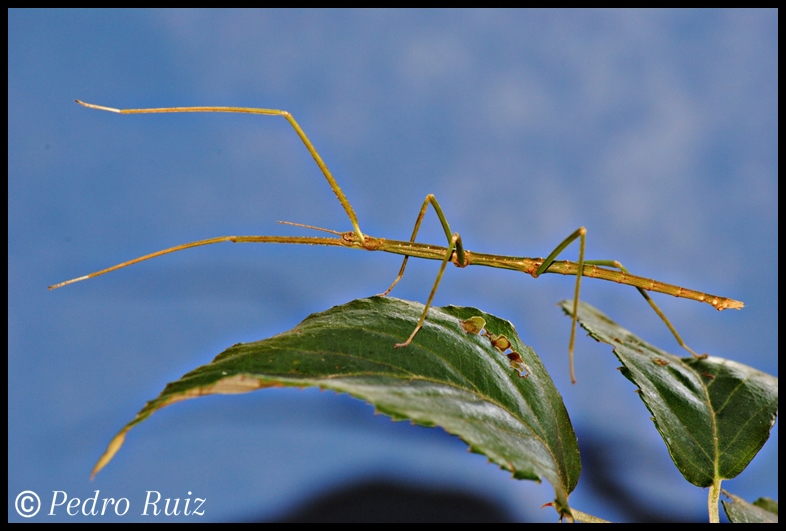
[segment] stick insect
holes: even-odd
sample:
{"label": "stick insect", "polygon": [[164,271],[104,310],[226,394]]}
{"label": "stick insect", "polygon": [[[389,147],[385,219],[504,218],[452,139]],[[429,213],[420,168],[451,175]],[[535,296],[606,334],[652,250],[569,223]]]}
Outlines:
{"label": "stick insect", "polygon": [[[568,348],[571,382],[576,383],[573,356],[577,323],[577,315],[581,278],[585,276],[633,286],[637,289],[673,334],[680,346],[696,357],[703,357],[687,346],[665,315],[646,292],[653,291],[707,303],[719,310],[740,309],[745,305],[741,302],[633,275],[617,260],[585,260],[586,229],[582,226],[566,238],[545,258],[514,257],[472,252],[464,248],[460,235],[452,232],[440,205],[432,193],[427,195],[419,212],[409,242],[373,237],[361,231],[356,214],[342,190],[302,128],[289,112],[283,110],[239,107],[178,107],[131,109],[116,109],[75,100],[79,104],[89,108],[123,114],[209,112],[239,113],[282,116],[289,122],[311,155],[348,216],[353,230],[342,232],[290,222],[278,222],[332,234],[336,237],[264,236],[224,236],[186,243],[133,259],[105,269],[50,286],[50,290],[91,278],[156,257],[194,247],[224,242],[245,243],[278,243],[335,246],[372,251],[381,251],[405,256],[394,282],[379,296],[387,296],[402,277],[409,257],[414,257],[441,261],[441,265],[419,321],[407,340],[393,346],[397,348],[408,346],[423,325],[448,261],[461,268],[471,265],[485,266],[524,272],[535,278],[545,273],[576,275],[570,338]],[[446,247],[416,242],[416,237],[429,204],[436,213],[444,231],[448,243]],[[568,246],[579,239],[579,254],[577,262],[556,259]]]}

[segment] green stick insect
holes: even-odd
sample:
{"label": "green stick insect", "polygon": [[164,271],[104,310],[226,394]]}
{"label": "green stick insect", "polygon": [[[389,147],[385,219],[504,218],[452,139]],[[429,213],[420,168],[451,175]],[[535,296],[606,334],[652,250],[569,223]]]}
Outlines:
{"label": "green stick insect", "polygon": [[[452,232],[440,205],[431,193],[424,199],[409,242],[373,237],[361,231],[356,214],[337,182],[305,133],[289,112],[283,110],[237,107],[181,107],[130,109],[118,109],[91,104],[76,100],[79,104],[89,108],[123,114],[206,112],[239,113],[282,116],[289,122],[315,161],[349,218],[353,231],[341,232],[289,222],[280,222],[333,234],[337,237],[247,236],[223,236],[182,244],[134,259],[99,271],[50,286],[50,290],[91,278],[152,258],[194,247],[229,241],[237,243],[277,243],[334,246],[373,251],[381,251],[405,256],[397,276],[391,285],[381,296],[386,296],[403,276],[409,256],[441,261],[441,265],[419,321],[407,341],[392,346],[398,348],[408,346],[423,325],[448,261],[461,268],[471,265],[478,265],[524,272],[536,278],[545,272],[576,276],[571,332],[568,348],[571,380],[575,383],[573,356],[581,278],[585,276],[635,286],[666,325],[682,347],[697,357],[702,357],[686,345],[671,323],[646,292],[653,291],[707,303],[719,310],[740,309],[745,305],[741,302],[633,275],[619,262],[614,260],[585,260],[586,229],[582,226],[566,238],[545,258],[513,257],[472,252],[464,248],[460,235]],[[437,215],[447,238],[447,247],[415,242],[422,220],[430,204]],[[579,242],[578,262],[556,260],[562,251],[578,238]]]}

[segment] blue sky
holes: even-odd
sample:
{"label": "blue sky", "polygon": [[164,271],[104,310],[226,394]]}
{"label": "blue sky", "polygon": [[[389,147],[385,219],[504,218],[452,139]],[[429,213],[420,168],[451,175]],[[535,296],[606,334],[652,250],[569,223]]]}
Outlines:
{"label": "blue sky", "polygon": [[[587,258],[621,260],[633,273],[745,301],[745,310],[718,313],[707,305],[661,296],[656,299],[692,347],[777,375],[777,205],[778,25],[776,10],[664,11],[64,11],[10,10],[9,15],[8,94],[9,520],[20,520],[12,506],[17,492],[62,490],[81,499],[94,493],[137,500],[152,489],[177,498],[196,491],[209,500],[208,519],[231,520],[260,514],[273,519],[309,496],[366,478],[383,477],[433,486],[460,487],[501,501],[518,519],[551,521],[554,514],[537,508],[553,497],[549,485],[516,481],[441,431],[392,422],[358,401],[326,392],[281,390],[189,401],[167,408],[131,432],[117,458],[90,484],[89,471],[113,434],[168,383],[237,342],[261,339],[289,329],[311,313],[384,290],[397,273],[399,258],[337,249],[220,245],[184,252],[49,293],[45,286],[179,243],[227,234],[303,234],[278,219],[349,231],[343,211],[291,128],[281,118],[228,115],[120,116],[81,108],[73,98],[115,107],[214,105],[279,108],[291,111],[317,147],[356,210],[364,233],[406,240],[425,194],[436,194],[453,228],[472,251],[543,257],[579,225],[588,227]],[[449,269],[434,304],[472,305],[510,320],[541,356],[561,391],[580,440],[606,448],[620,485],[681,520],[706,518],[706,493],[681,479],[631,384],[618,376],[610,350],[580,335],[577,350],[578,385],[569,385],[566,348],[570,323],[554,305],[571,294],[571,278],[532,278],[508,271]],[[680,349],[643,300],[630,288],[588,279],[582,297],[649,341],[675,353]],[[748,500],[778,494],[777,425],[767,445],[742,475],[723,486]],[[392,295],[422,302],[427,298],[438,265],[414,261]],[[570,501],[579,509],[615,520],[625,517],[582,480]],[[443,233],[430,214],[419,239],[442,244]]]}

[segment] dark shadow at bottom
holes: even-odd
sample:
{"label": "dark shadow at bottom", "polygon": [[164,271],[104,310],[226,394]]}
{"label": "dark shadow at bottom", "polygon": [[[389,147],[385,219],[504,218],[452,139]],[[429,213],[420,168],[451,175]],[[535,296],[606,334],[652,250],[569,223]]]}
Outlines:
{"label": "dark shadow at bottom", "polygon": [[410,484],[379,480],[368,480],[342,487],[309,500],[278,519],[279,522],[325,522],[348,523],[403,522],[511,522],[511,516],[502,505],[473,493],[461,490],[426,488]]}

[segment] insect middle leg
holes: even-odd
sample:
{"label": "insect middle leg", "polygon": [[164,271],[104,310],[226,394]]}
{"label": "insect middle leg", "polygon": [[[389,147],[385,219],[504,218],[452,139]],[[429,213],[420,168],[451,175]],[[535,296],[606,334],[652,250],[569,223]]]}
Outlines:
{"label": "insect middle leg", "polygon": [[[458,233],[452,234],[448,223],[438,202],[433,194],[428,194],[425,199],[419,212],[411,237],[409,241],[414,242],[429,204],[433,207],[441,223],[449,244],[436,279],[424,308],[423,312],[414,331],[404,343],[396,344],[396,348],[408,346],[423,324],[447,264],[455,253],[457,264],[461,267],[467,264],[462,241]],[[389,288],[378,296],[387,296],[403,276],[409,256],[405,256],[398,274]]]}
{"label": "insect middle leg", "polygon": [[[433,194],[428,194],[425,199],[417,217],[410,240],[410,242],[414,242],[427,209],[428,205],[431,204],[435,211],[439,219],[449,243],[452,241],[452,234],[449,225],[439,204]],[[403,260],[402,265],[396,278],[385,292],[377,295],[384,296],[388,295],[403,276],[408,260],[409,256],[405,256]],[[460,266],[466,265],[466,261],[462,242],[459,235],[456,243],[455,250],[457,257]]]}
{"label": "insect middle leg", "polygon": [[440,282],[446,266],[458,244],[460,241],[460,237],[457,233],[452,235],[448,248],[442,262],[436,279],[424,308],[423,312],[414,330],[405,342],[396,344],[394,346],[395,348],[399,348],[408,346],[422,326],[425,321],[427,314],[432,302],[438,286]]}

